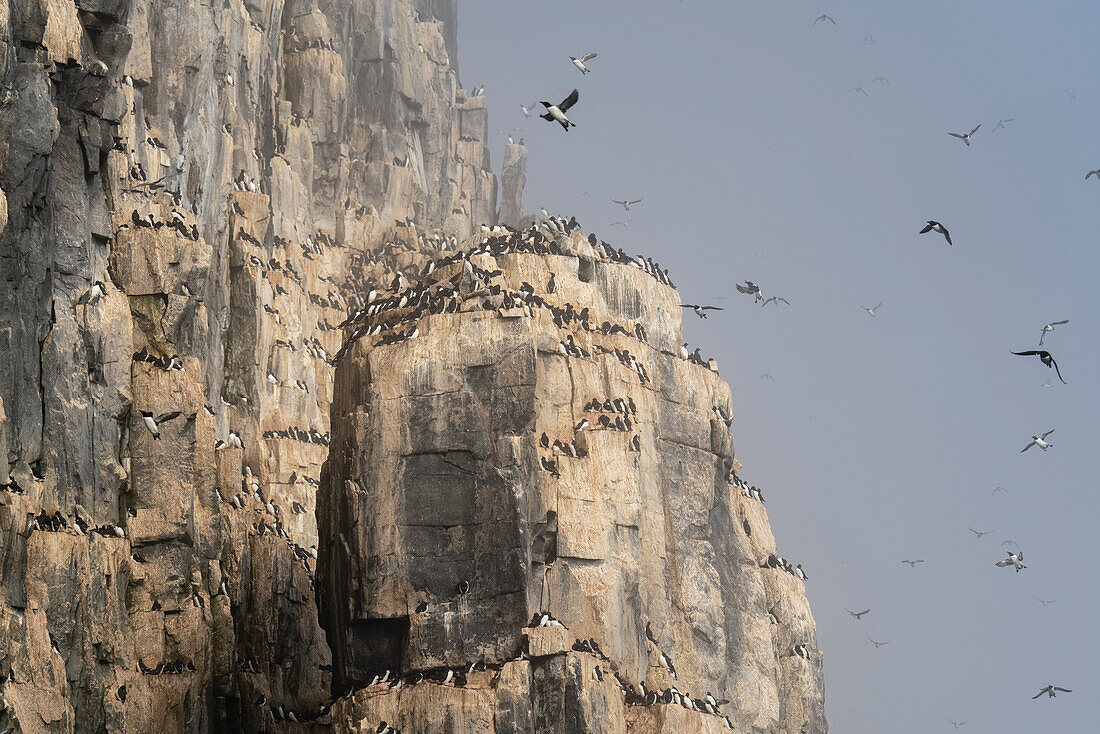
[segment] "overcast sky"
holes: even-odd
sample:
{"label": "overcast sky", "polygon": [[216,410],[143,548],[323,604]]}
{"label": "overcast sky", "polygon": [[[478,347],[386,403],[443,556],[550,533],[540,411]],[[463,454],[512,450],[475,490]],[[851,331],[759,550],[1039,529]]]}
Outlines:
{"label": "overcast sky", "polygon": [[[978,732],[1100,732],[1097,553],[1100,350],[1100,180],[1083,176],[1100,165],[1100,3],[1017,0],[860,2],[783,0],[585,1],[478,0],[460,3],[460,66],[465,87],[485,84],[497,167],[509,131],[530,148],[525,208],[576,215],[584,227],[632,253],[645,252],[670,268],[684,301],[724,306],[704,322],[686,313],[686,338],[716,359],[734,391],[736,452],[746,479],[762,488],[781,553],[804,566],[825,664],[827,713],[832,731],[848,734],[952,732],[951,718]],[[581,92],[572,130],[522,116],[519,106],[542,98],[557,102],[576,86]],[[1037,361],[1008,353],[1036,347],[1043,323],[1069,318],[1046,341],[1069,385]],[[793,305],[761,308],[732,287],[746,278]],[[1021,573],[995,567],[1009,538],[1022,547],[1029,568]],[[1020,453],[1032,434],[1053,430],[1054,449]],[[1075,690],[1053,700],[1029,698],[1049,682]],[[953,248],[939,234],[917,235],[928,218],[951,229]],[[584,79],[567,57],[598,51]],[[980,124],[971,148],[948,134]],[[645,197],[629,214],[608,200]],[[872,612],[857,623],[844,608]],[[860,309],[883,302],[876,319]],[[891,643],[876,651],[867,636]],[[823,12],[837,20],[810,25]],[[993,533],[977,540],[967,527]],[[911,570],[905,558],[928,561]]]}

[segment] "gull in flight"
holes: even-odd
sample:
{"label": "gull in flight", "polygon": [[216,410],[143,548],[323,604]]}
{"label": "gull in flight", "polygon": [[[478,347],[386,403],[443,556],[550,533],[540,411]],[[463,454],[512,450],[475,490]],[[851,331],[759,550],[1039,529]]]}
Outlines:
{"label": "gull in flight", "polygon": [[583,75],[588,73],[592,70],[586,66],[585,62],[597,57],[597,52],[588,52],[579,58],[575,57],[570,57],[572,63]]}
{"label": "gull in flight", "polygon": [[862,93],[865,97],[869,97],[869,95],[866,91],[862,86],[857,86],[857,87],[850,89],[850,93],[856,93],[854,92]]}
{"label": "gull in flight", "polygon": [[1053,444],[1046,441],[1047,436],[1054,432],[1054,428],[1040,436],[1032,435],[1032,441],[1020,451],[1021,453],[1026,451],[1034,445],[1040,447],[1044,452],[1049,448],[1053,446]]}
{"label": "gull in flight", "polygon": [[968,526],[968,529],[976,535],[978,539],[979,539],[985,535],[992,533],[994,531],[978,531],[973,528]]}
{"label": "gull in flight", "polygon": [[926,561],[923,559],[917,559],[915,560],[902,560],[901,562],[905,564],[909,564],[910,567],[913,568],[919,563],[923,563]]}
{"label": "gull in flight", "polygon": [[879,642],[872,639],[871,637],[866,638],[873,643],[876,649],[882,646],[889,644],[890,641]]}
{"label": "gull in flight", "polygon": [[757,378],[761,380],[766,379],[770,381],[774,381],[774,377],[769,373],[764,373]]}
{"label": "gull in flight", "polygon": [[774,296],[763,300],[761,305],[764,306],[768,305],[770,303],[775,303],[782,302],[789,306],[791,304],[786,298]]}
{"label": "gull in flight", "polygon": [[940,223],[934,220],[927,220],[927,224],[918,234],[925,234],[930,231],[934,231],[943,235],[949,245],[953,244],[948,230]]}
{"label": "gull in flight", "polygon": [[826,14],[822,14],[815,19],[811,25],[811,27],[815,26],[818,22],[822,21],[826,21],[830,22],[835,26],[837,25],[835,20]]}
{"label": "gull in flight", "polygon": [[754,296],[756,301],[764,300],[762,292],[758,285],[750,281],[746,280],[744,285],[736,284],[736,289],[742,293]]}
{"label": "gull in flight", "polygon": [[1001,543],[1002,546],[1009,545],[1016,546],[1014,547],[1019,548],[1018,544],[1014,541],[1010,539],[1006,540]]}
{"label": "gull in flight", "polygon": [[1040,598],[1036,597],[1034,598],[1044,607],[1048,606],[1048,605],[1056,603],[1056,600],[1044,600]]}
{"label": "gull in flight", "polygon": [[612,202],[623,206],[625,211],[629,211],[631,206],[635,204],[639,203],[643,200],[640,198],[636,200],[611,200]]}
{"label": "gull in flight", "polygon": [[861,620],[862,616],[863,616],[870,612],[869,608],[863,611],[859,612],[854,612],[846,608],[846,610],[853,618],[857,620]]}
{"label": "gull in flight", "polygon": [[1009,490],[1001,486],[996,486],[992,492],[990,497],[995,497],[998,492],[1003,492],[1008,494]]}
{"label": "gull in flight", "polygon": [[998,121],[997,125],[993,128],[991,132],[995,132],[999,129],[1006,128],[1006,123],[1014,121],[1015,118],[1006,118]]}
{"label": "gull in flight", "polygon": [[520,106],[525,118],[529,117],[532,109],[536,106],[537,102],[533,102],[529,105],[525,106],[521,104]]}
{"label": "gull in flight", "polygon": [[718,307],[706,305],[688,304],[681,304],[681,308],[691,308],[697,316],[704,319],[707,318],[705,311],[708,310],[725,310],[721,307]]}
{"label": "gull in flight", "polygon": [[1068,384],[1062,377],[1055,361],[1051,354],[1047,351],[1043,350],[1030,350],[1021,352],[1010,352],[1018,356],[1030,356],[1034,355],[1039,357],[1042,363],[1049,368],[1054,367],[1059,378],[1064,384]]}
{"label": "gull in flight", "polygon": [[615,226],[620,225],[626,227],[634,220],[630,220],[622,221],[621,220],[612,223],[607,226]]}
{"label": "gull in flight", "polygon": [[1039,346],[1043,346],[1045,335],[1049,332],[1054,331],[1056,326],[1060,325],[1069,324],[1069,319],[1047,323],[1041,330],[1041,336]]}
{"label": "gull in flight", "polygon": [[1067,689],[1050,684],[1041,689],[1038,694],[1032,697],[1033,700],[1041,697],[1044,693],[1048,695],[1048,698],[1056,697],[1055,691],[1067,692],[1072,692],[1072,689]]}
{"label": "gull in flight", "polygon": [[1100,179],[1100,169],[1094,169],[1087,172],[1085,178],[1086,182],[1089,178],[1089,177],[1095,175],[1099,181]]}
{"label": "gull in flight", "polygon": [[1008,557],[995,563],[996,566],[1003,568],[1013,566],[1017,573],[1021,570],[1028,567],[1023,564],[1023,554],[1021,550],[1016,552],[1009,552]]}
{"label": "gull in flight", "polygon": [[958,729],[968,723],[966,721],[957,722],[948,718],[949,723],[951,723],[955,729]]}
{"label": "gull in flight", "polygon": [[971,136],[981,127],[980,123],[972,129],[969,133],[960,134],[960,133],[949,132],[948,135],[961,139],[969,148],[971,144]]}
{"label": "gull in flight", "polygon": [[576,126],[566,117],[565,112],[569,110],[579,99],[579,92],[575,88],[563,101],[556,105],[543,101],[540,102],[548,111],[539,117],[552,122],[557,121],[567,132],[570,126]]}
{"label": "gull in flight", "polygon": [[880,302],[871,308],[863,307],[860,308],[865,311],[872,317],[876,317],[876,310],[880,308],[883,302]]}
{"label": "gull in flight", "polygon": [[886,78],[882,76],[873,78],[872,81],[874,83],[883,83],[890,86],[890,81]]}

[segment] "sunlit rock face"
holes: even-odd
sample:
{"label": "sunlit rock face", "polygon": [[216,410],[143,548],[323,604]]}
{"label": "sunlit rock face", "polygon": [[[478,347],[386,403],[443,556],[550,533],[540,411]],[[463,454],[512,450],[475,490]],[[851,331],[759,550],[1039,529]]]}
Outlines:
{"label": "sunlit rock face", "polygon": [[[423,281],[444,313],[397,308],[399,323],[355,341],[337,367],[332,414],[333,442],[323,476],[318,512],[321,540],[319,578],[322,621],[332,642],[337,686],[361,691],[337,707],[338,728],[364,732],[384,719],[405,730],[432,730],[452,716],[467,722],[453,731],[528,730],[595,731],[727,731],[721,715],[626,705],[614,671],[630,683],[731,700],[721,709],[738,731],[824,731],[821,659],[801,580],[766,561],[776,550],[763,507],[729,479],[735,465],[732,436],[719,412],[732,416],[730,389],[711,368],[681,358],[681,307],[676,291],[641,268],[611,261],[577,234],[561,242],[558,254],[491,252],[438,268]],[[368,685],[387,670],[427,674],[427,682],[398,689]],[[432,680],[481,661],[488,669],[470,671],[459,691]],[[527,629],[532,616],[548,612],[566,628]],[[600,654],[574,649],[575,640],[595,640]],[[808,645],[808,659],[794,653],[796,644]],[[662,652],[677,676],[661,664]]]}
{"label": "sunlit rock face", "polygon": [[[461,89],[454,0],[0,0],[0,698],[0,729],[37,733],[375,730],[382,713],[407,731],[620,731],[726,727],[722,717],[671,706],[627,706],[613,671],[633,684],[668,685],[656,651],[663,648],[693,696],[712,689],[735,727],[761,731],[824,731],[820,658],[800,581],[763,563],[774,549],[762,506],[726,481],[733,462],[730,433],[711,408],[730,409],[728,389],[713,372],[679,358],[679,307],[675,291],[634,267],[608,261],[577,236],[560,242],[559,254],[482,256],[476,261],[510,285],[626,328],[626,336],[558,327],[546,307],[530,313],[480,295],[459,263],[426,275],[426,283],[460,276],[463,307],[421,319],[418,338],[385,346],[363,337],[344,350],[344,319],[365,307],[369,292],[418,283],[426,263],[481,241],[481,227],[498,221],[497,182],[489,166],[487,100]],[[509,144],[503,159],[499,217],[521,224],[526,150]],[[584,409],[589,399],[631,398],[630,429],[574,430],[580,421],[627,415]],[[396,689],[367,685],[387,665],[430,680]],[[429,677],[483,659],[486,666],[445,684]],[[523,629],[537,610],[548,610],[567,627]],[[567,330],[587,357],[559,353]],[[553,440],[587,452],[583,458],[553,452]],[[592,637],[604,657],[574,646],[579,636]],[[634,364],[598,350],[597,346],[630,351]],[[791,654],[799,642],[809,646],[809,660]]]}

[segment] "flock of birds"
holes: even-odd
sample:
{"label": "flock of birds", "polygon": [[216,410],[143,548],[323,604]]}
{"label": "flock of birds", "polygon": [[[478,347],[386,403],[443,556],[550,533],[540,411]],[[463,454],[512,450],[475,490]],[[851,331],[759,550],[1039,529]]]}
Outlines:
{"label": "flock of birds", "polygon": [[[1053,355],[1043,347],[1047,336],[1058,327],[1069,323],[1068,318],[1047,323],[1041,327],[1038,348],[1010,352],[1014,356],[1037,357],[1042,365],[1053,370],[1062,384],[1067,384]],[[575,89],[557,105],[546,101],[539,102],[547,110],[541,117],[547,121],[560,124],[565,131],[576,125],[564,114],[579,101],[579,91]],[[790,305],[790,301],[780,296],[766,297],[758,284],[746,280],[743,284],[736,284],[737,292],[753,297],[755,303],[765,306],[772,303]],[[1026,568],[1023,552],[1017,548],[1007,552],[1006,557],[994,563],[1000,568],[1012,568],[1018,573]],[[954,246],[949,228],[939,221],[929,218],[917,234],[923,235],[931,233],[941,235],[949,246]],[[1055,431],[1053,429],[1031,436],[1030,441],[1020,452],[1036,447],[1045,452],[1054,445],[1046,439]],[[969,148],[982,127],[981,122],[966,131],[946,133]],[[692,310],[700,319],[706,319],[709,311],[723,311],[722,307],[697,303],[684,303],[681,307]],[[586,63],[597,57],[597,53],[589,52],[580,57],[569,57],[574,66],[585,76],[592,71]],[[1048,684],[1032,698],[1040,698],[1045,694],[1052,699],[1058,691],[1069,693],[1070,689]],[[821,14],[812,21],[811,27],[821,24],[837,26],[836,20],[828,14]],[[623,198],[610,200],[627,211],[643,200]],[[1016,117],[998,119],[991,132],[1005,129]],[[877,319],[880,302],[870,307],[860,307],[871,317]],[[871,612],[869,608],[858,612],[845,610],[858,622]],[[794,568],[782,562],[779,567],[785,567],[802,579],[806,579],[800,565]],[[1086,172],[1085,180],[1095,177],[1100,183],[1100,168]],[[914,567],[925,562],[924,559],[906,559],[901,563]],[[890,641],[879,641],[867,637],[877,650]],[[611,226],[627,226],[631,220],[613,222]],[[878,76],[874,81],[889,85],[889,80]],[[521,107],[526,117],[534,104]],[[868,94],[861,86],[850,91]],[[1038,598],[1044,607],[1054,602]],[[952,722],[957,729],[967,722]],[[980,538],[986,533],[970,529]],[[777,563],[772,556],[767,565]],[[867,36],[863,41],[874,41],[873,37]],[[1071,97],[1076,95],[1067,90]],[[1044,387],[1051,387],[1049,381]]]}

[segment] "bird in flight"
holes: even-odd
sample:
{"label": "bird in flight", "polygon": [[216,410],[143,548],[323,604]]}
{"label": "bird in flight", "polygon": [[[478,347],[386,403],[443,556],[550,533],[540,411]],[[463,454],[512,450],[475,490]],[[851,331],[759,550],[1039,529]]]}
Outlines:
{"label": "bird in flight", "polygon": [[876,312],[881,306],[883,302],[880,302],[874,306],[870,308],[864,307],[860,308],[865,311],[872,317],[876,317]]}
{"label": "bird in flight", "polygon": [[910,567],[913,568],[919,563],[923,563],[926,561],[923,559],[917,559],[915,560],[902,560],[901,562],[905,564],[909,564]]}
{"label": "bird in flight", "polygon": [[764,306],[768,305],[770,303],[775,303],[782,302],[788,306],[791,304],[786,298],[774,296],[763,300],[761,305]]}
{"label": "bird in flight", "polygon": [[535,106],[538,102],[532,102],[531,104],[526,106],[521,104],[520,107],[523,113],[525,118],[529,117],[531,111]]}
{"label": "bird in flight", "polygon": [[1018,356],[1030,356],[1034,355],[1039,357],[1042,363],[1049,368],[1053,367],[1063,384],[1067,384],[1060,374],[1060,371],[1053,357],[1048,351],[1042,350],[1030,350],[1021,352],[1010,352]]}
{"label": "bird in flight", "polygon": [[968,526],[968,529],[976,535],[978,539],[979,539],[985,535],[992,533],[994,531],[978,531],[973,528]]}
{"label": "bird in flight", "polygon": [[980,123],[972,129],[969,133],[963,133],[963,134],[951,132],[947,133],[951,136],[961,139],[969,148],[971,144],[971,136],[981,127]]}
{"label": "bird in flight", "polygon": [[927,220],[927,224],[918,234],[925,234],[931,231],[934,231],[943,235],[949,245],[953,245],[949,232],[942,224],[934,220]]}
{"label": "bird in flight", "polygon": [[862,86],[857,86],[857,87],[850,89],[850,93],[862,93],[865,97],[869,97],[869,95],[866,91]]}
{"label": "bird in flight", "polygon": [[620,225],[625,227],[629,226],[629,225],[632,220],[628,220],[624,221],[620,220],[612,223],[607,226],[615,226]]}
{"label": "bird in flight", "polygon": [[681,304],[681,308],[691,308],[695,313],[695,314],[701,318],[707,318],[705,311],[708,310],[725,310],[721,307],[716,307],[707,305],[687,304]]}
{"label": "bird in flight", "polygon": [[835,26],[837,25],[835,20],[826,14],[822,14],[815,19],[811,25],[811,27],[815,26],[818,22],[823,21],[827,21],[831,23]]}
{"label": "bird in flight", "polygon": [[563,101],[556,105],[543,101],[540,102],[548,111],[539,117],[552,122],[557,121],[567,132],[570,126],[576,125],[568,119],[565,114],[579,99],[579,92],[575,88]]}
{"label": "bird in flight", "polygon": [[995,497],[999,492],[1009,493],[1009,490],[1001,486],[996,486],[991,493],[991,497]]}
{"label": "bird in flight", "polygon": [[1100,179],[1100,169],[1095,169],[1088,172],[1085,177],[1086,182],[1090,176],[1096,176],[1099,181]]}
{"label": "bird in flight", "polygon": [[736,284],[736,289],[743,294],[753,295],[756,301],[764,300],[762,292],[758,285],[750,281],[746,280],[744,285]]}
{"label": "bird in flight", "polygon": [[1021,453],[1027,451],[1032,446],[1038,446],[1045,452],[1048,448],[1053,446],[1053,444],[1049,443],[1045,440],[1050,434],[1054,432],[1054,429],[1051,430],[1039,436],[1032,435],[1032,441],[1020,451]]}
{"label": "bird in flight", "polygon": [[572,63],[583,75],[588,73],[592,70],[587,67],[585,62],[597,57],[597,52],[588,52],[579,58],[575,57],[570,57]]}
{"label": "bird in flight", "polygon": [[1050,698],[1056,697],[1055,691],[1067,692],[1072,692],[1072,689],[1067,689],[1050,684],[1049,684],[1039,691],[1039,693],[1032,697],[1032,700],[1039,698],[1045,693]]}
{"label": "bird in flight", "polygon": [[1039,346],[1043,346],[1045,335],[1049,332],[1054,331],[1056,326],[1060,325],[1069,324],[1069,319],[1047,323],[1041,330],[1041,336]]}
{"label": "bird in flight", "polygon": [[859,612],[854,612],[846,608],[846,610],[853,618],[857,620],[861,620],[862,616],[863,616],[870,612],[869,608],[863,611]]}
{"label": "bird in flight", "polygon": [[764,374],[760,375],[758,379],[762,380],[765,379],[769,380],[774,382],[774,377],[769,373],[762,373]]}
{"label": "bird in flight", "polygon": [[1052,604],[1056,603],[1056,600],[1044,600],[1040,598],[1036,597],[1035,598],[1041,605],[1045,607]]}
{"label": "bird in flight", "polygon": [[1011,545],[1017,548],[1019,548],[1018,544],[1013,540],[1009,539],[1002,542],[1001,545],[1003,546],[1007,545]]}
{"label": "bird in flight", "polygon": [[635,204],[639,203],[643,200],[640,198],[636,200],[611,200],[612,202],[623,206],[625,211],[629,211],[631,206]]}
{"label": "bird in flight", "polygon": [[999,129],[1006,128],[1006,123],[1014,121],[1015,118],[1006,118],[998,121],[997,125],[993,128],[991,132],[995,132]]}
{"label": "bird in flight", "polygon": [[890,86],[890,81],[886,77],[880,76],[872,79],[872,83],[883,83]]}
{"label": "bird in flight", "polygon": [[889,644],[890,641],[886,641],[880,642],[876,641],[869,637],[867,639],[874,644],[876,649],[882,646]]}
{"label": "bird in flight", "polygon": [[1008,557],[995,563],[996,566],[1003,568],[1010,566],[1014,567],[1017,573],[1021,570],[1028,567],[1023,564],[1023,554],[1021,550],[1016,552],[1009,552]]}
{"label": "bird in flight", "polygon": [[948,718],[949,723],[951,723],[955,729],[959,729],[960,727],[966,725],[967,721],[956,722],[956,721],[949,719]]}

